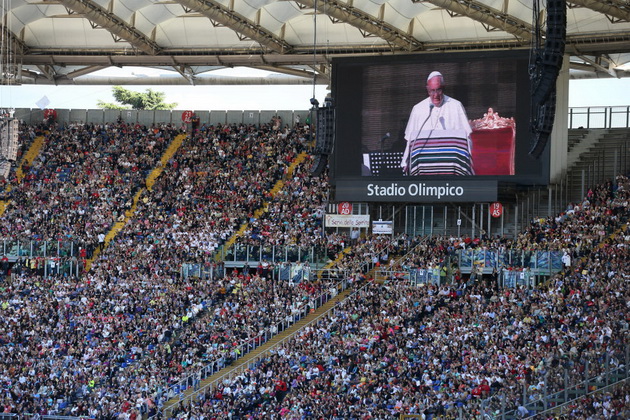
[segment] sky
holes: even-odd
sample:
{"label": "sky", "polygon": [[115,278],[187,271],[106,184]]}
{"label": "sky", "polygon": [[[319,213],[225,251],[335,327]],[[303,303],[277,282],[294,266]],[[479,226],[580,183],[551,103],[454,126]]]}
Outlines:
{"label": "sky", "polygon": [[[176,110],[306,110],[311,108],[310,99],[314,96],[322,105],[328,92],[325,85],[275,85],[259,85],[255,86],[231,85],[226,86],[210,85],[189,86],[185,85],[172,86],[166,85],[150,86],[146,85],[136,86],[123,86],[128,89],[143,92],[150,88],[165,93],[165,103],[178,103]],[[58,86],[50,85],[24,85],[20,86],[0,86],[0,108],[38,108],[38,102],[45,98],[49,102],[44,108],[69,109],[96,109],[98,101],[115,102],[111,92],[111,86],[105,85]],[[606,106],[630,106],[630,78],[609,79],[585,79],[571,80],[569,87],[569,107]],[[221,75],[261,76],[269,73],[249,69],[228,69],[223,73],[214,73]],[[136,71],[147,73],[152,70],[144,68]]]}
{"label": "sky", "polygon": [[[311,108],[310,99],[315,97],[322,105],[328,92],[325,85],[315,85],[315,92],[312,84],[302,85],[174,85],[161,84],[156,86],[146,85],[124,85],[126,89],[143,92],[149,89],[165,93],[165,103],[178,103],[175,109],[186,110],[306,110]],[[98,100],[106,102],[116,102],[112,95],[112,85],[55,86],[51,85],[24,85],[20,86],[0,86],[0,108],[38,108],[37,103],[45,96],[50,103],[45,108],[68,109],[97,109]],[[123,70],[113,67],[90,75],[107,77],[126,76],[131,73],[137,76],[158,77],[166,73],[149,68],[128,68]],[[212,75],[240,77],[266,77],[275,73],[248,68],[215,70]]]}

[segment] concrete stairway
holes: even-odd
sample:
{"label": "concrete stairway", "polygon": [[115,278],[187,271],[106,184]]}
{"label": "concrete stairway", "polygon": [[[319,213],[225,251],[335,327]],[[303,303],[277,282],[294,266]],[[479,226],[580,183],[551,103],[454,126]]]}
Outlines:
{"label": "concrete stairway", "polygon": [[[21,182],[25,175],[23,169],[24,166],[30,166],[34,161],[38,155],[44,143],[44,136],[37,136],[33,141],[29,148],[22,158],[16,171],[17,184],[22,183]],[[0,201],[0,217],[6,209],[10,204],[10,201]],[[6,189],[7,192],[11,191],[11,185],[9,184]]]}
{"label": "concrete stairway", "polygon": [[146,179],[146,186],[148,190],[152,190],[153,184],[154,186],[156,180],[163,171],[166,166],[168,162],[174,155],[181,146],[186,136],[185,134],[181,134],[176,136],[169,146],[165,151],[162,156],[160,160],[160,165],[153,169]]}
{"label": "concrete stairway", "polygon": [[133,216],[135,214],[139,200],[144,193],[151,190],[156,180],[163,171],[167,163],[173,156],[182,144],[187,135],[181,134],[174,139],[162,155],[159,165],[154,168],[147,177],[145,181],[145,187],[139,189],[135,194],[132,201],[132,206],[126,211],[122,220],[116,221],[106,235],[103,247],[94,251],[92,257],[86,261],[85,272],[90,271],[93,263]]}
{"label": "concrete stairway", "polygon": [[[213,375],[203,380],[196,391],[192,386],[178,396],[175,397],[165,403],[163,409],[164,413],[168,415],[181,402],[185,402],[196,397],[199,393],[204,392],[219,381],[238,374],[249,367],[249,366],[267,355],[275,346],[292,336],[310,323],[314,322],[331,310],[339,303],[346,299],[354,290],[352,287],[341,292],[322,306],[310,313],[305,317],[284,331],[275,336],[261,346],[235,361],[233,364],[219,371]],[[375,274],[371,272],[366,275],[371,278]]]}
{"label": "concrete stairway", "polygon": [[569,154],[575,146],[581,143],[584,138],[589,132],[591,130],[585,129],[572,129],[568,131],[568,145],[567,150]]}
{"label": "concrete stairway", "polygon": [[[606,129],[590,130],[583,140],[570,151],[568,158],[568,169],[566,175],[566,181],[569,191],[569,201],[581,201],[590,187],[606,180],[612,180],[617,174],[627,172],[630,168],[630,129],[624,128]],[[584,191],[581,189],[584,182]]]}
{"label": "concrete stairway", "polygon": [[[569,145],[569,150],[567,156],[567,167],[571,168],[579,161],[581,156],[595,148],[596,144],[598,144],[601,137],[608,131],[605,129],[593,129],[591,130],[580,130],[576,133],[570,132],[569,137],[574,143]],[[575,142],[575,137],[579,135],[579,142]]]}
{"label": "concrete stairway", "polygon": [[[302,152],[294,159],[288,168],[286,173],[283,178],[277,181],[270,191],[271,197],[274,197],[284,186],[286,181],[292,177],[295,170],[306,158],[309,154]],[[239,228],[218,250],[215,255],[215,261],[222,261],[225,254],[235,243],[238,238],[243,235],[249,226],[248,222],[244,222]],[[264,213],[268,211],[269,201],[263,203],[262,207],[254,211],[253,218],[257,219]]]}

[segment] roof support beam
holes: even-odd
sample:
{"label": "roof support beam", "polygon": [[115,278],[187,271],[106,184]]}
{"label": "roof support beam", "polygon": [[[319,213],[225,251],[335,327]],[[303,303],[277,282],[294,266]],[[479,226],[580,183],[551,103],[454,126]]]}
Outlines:
{"label": "roof support beam", "polygon": [[123,39],[139,50],[149,55],[155,55],[159,53],[161,49],[158,44],[151,40],[142,33],[129,25],[124,21],[114,14],[109,12],[90,0],[56,0],[61,4],[77,13],[82,15],[96,25],[105,29],[111,33],[115,40],[117,38]]}
{"label": "roof support beam", "polygon": [[42,76],[40,74],[30,70],[23,68],[21,68],[19,72],[22,78],[22,80],[20,80],[21,83],[24,78],[27,78],[36,79]]}
{"label": "roof support beam", "polygon": [[195,82],[195,75],[191,68],[189,66],[181,65],[175,65],[174,64],[173,69],[181,75],[189,84],[194,86],[195,85],[194,80]]}
{"label": "roof support beam", "polygon": [[[127,49],[115,48],[104,50],[91,49],[47,48],[36,48],[30,47],[27,53],[15,55],[15,61],[25,66],[47,65],[62,66],[122,66],[218,66],[225,67],[266,65],[284,67],[309,65],[320,66],[327,66],[333,56],[388,54],[392,53],[390,46],[384,43],[360,46],[354,45],[327,45],[323,48],[303,47],[294,48],[289,54],[265,53],[259,49],[253,50],[249,47],[235,49],[177,48],[163,50],[161,54],[153,56],[139,55]],[[594,56],[604,53],[627,52],[630,44],[630,30],[603,34],[578,34],[566,36],[566,54]],[[528,42],[517,38],[509,38],[480,41],[431,42],[424,44],[427,51],[460,51],[503,50],[507,48],[528,48]]]}
{"label": "roof support beam", "polygon": [[55,82],[55,76],[56,74],[53,66],[49,65],[38,65],[37,67],[48,80],[52,82]]}
{"label": "roof support beam", "polygon": [[[11,31],[3,24],[0,24],[0,30],[2,34],[3,39],[8,40],[10,51],[10,53],[15,54],[25,54],[29,52],[29,48],[23,41],[16,37],[16,35]],[[5,54],[8,52],[2,52]]]}
{"label": "roof support beam", "polygon": [[285,53],[289,52],[293,49],[291,45],[271,32],[230,9],[220,3],[213,0],[175,0],[187,9],[197,11],[212,21],[228,27],[241,35],[243,39],[248,38],[257,42],[261,45],[277,53]]}
{"label": "roof support beam", "polygon": [[[351,6],[351,3],[344,3],[337,0],[317,1],[317,11],[328,15],[331,19],[349,24],[357,28],[364,33],[372,34],[381,38],[400,49],[408,51],[417,51],[424,50],[423,44],[413,36],[404,33],[394,26],[385,22],[381,19],[370,15],[359,9]],[[299,4],[311,8],[315,7],[315,0],[294,0]],[[381,10],[380,14],[384,14],[384,10]]]}
{"label": "roof support beam", "polygon": [[[600,67],[589,64],[585,62],[570,62],[570,68],[574,70],[579,70],[585,73],[571,74],[570,79],[581,79],[604,78],[609,78],[614,77],[616,78],[627,77],[627,73],[622,70],[614,70],[614,74],[604,69],[602,72]],[[578,58],[583,59],[583,56]]]}
{"label": "roof support beam", "polygon": [[592,66],[594,71],[598,71],[607,73],[613,77],[618,78],[620,77],[616,70],[612,66],[609,62],[608,66],[604,66],[601,62],[601,57],[595,57],[595,59],[592,59],[583,55],[576,56],[581,60],[588,64]]}
{"label": "roof support beam", "polygon": [[73,79],[77,77],[83,76],[106,68],[110,66],[88,66],[81,69],[80,69],[67,73],[66,77]]}
{"label": "roof support beam", "polygon": [[496,9],[490,7],[476,0],[411,0],[415,2],[426,1],[457,15],[463,15],[479,22],[487,28],[492,27],[502,30],[526,41],[532,41],[532,25],[513,16]]}
{"label": "roof support beam", "polygon": [[252,66],[252,68],[285,74],[310,79],[314,79],[319,80],[323,79],[328,80],[328,77],[318,73],[312,73],[302,70],[272,65],[259,65],[255,66]]}
{"label": "roof support beam", "polygon": [[578,70],[591,72],[595,72],[596,70],[590,65],[584,63],[570,62],[568,66],[572,69]]}
{"label": "roof support beam", "polygon": [[[172,77],[148,77],[144,78],[126,77],[86,76],[88,77],[73,80],[62,76],[58,77],[56,81],[56,85],[161,85],[190,85],[189,81],[179,75],[175,75]],[[311,85],[312,81],[303,78],[287,77],[283,76],[275,77],[221,77],[203,76],[201,75],[195,78],[195,86],[206,85]],[[21,84],[51,84],[40,78],[30,78],[32,79],[23,80]],[[327,84],[318,82],[318,84]]]}
{"label": "roof support beam", "polygon": [[569,2],[575,5],[587,8],[601,13],[607,16],[612,23],[622,22],[630,22],[630,5],[626,2],[622,2],[618,0],[569,0]]}

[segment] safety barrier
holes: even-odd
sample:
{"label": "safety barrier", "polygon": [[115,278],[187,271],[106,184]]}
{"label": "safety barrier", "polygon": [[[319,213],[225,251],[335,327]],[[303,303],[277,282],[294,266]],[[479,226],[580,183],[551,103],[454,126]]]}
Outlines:
{"label": "safety barrier", "polygon": [[597,128],[626,128],[630,127],[630,106],[601,106],[597,107],[578,107],[569,109],[569,129],[584,128],[588,129]]}

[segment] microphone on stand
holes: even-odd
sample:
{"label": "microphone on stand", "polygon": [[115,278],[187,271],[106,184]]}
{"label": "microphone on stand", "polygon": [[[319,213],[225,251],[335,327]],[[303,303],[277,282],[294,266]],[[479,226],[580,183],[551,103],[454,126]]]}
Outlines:
{"label": "microphone on stand", "polygon": [[389,132],[388,132],[381,138],[380,142],[381,150],[381,155],[384,151],[383,149],[384,147],[384,141],[391,137]]}
{"label": "microphone on stand", "polygon": [[[416,138],[411,145],[409,150],[407,166],[407,173],[410,177],[411,173],[411,157],[413,149],[413,147],[415,143],[418,138]],[[429,113],[428,115],[422,124],[419,131],[418,130],[418,134],[419,136],[423,128],[431,116],[432,111],[435,106],[432,102],[429,106]]]}

